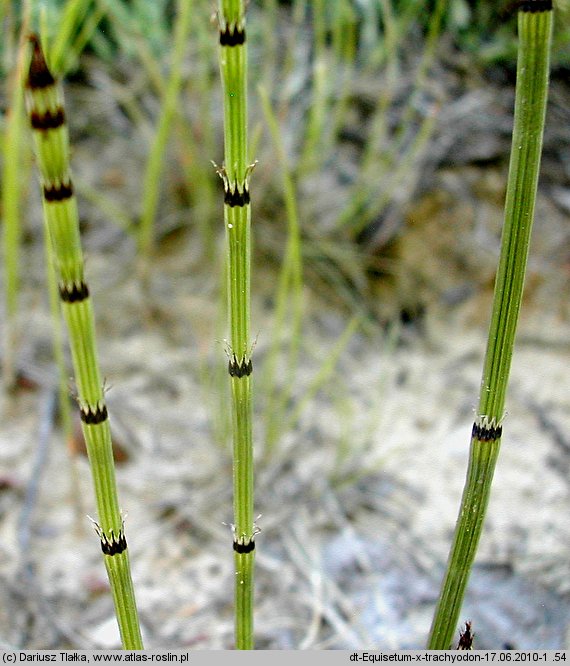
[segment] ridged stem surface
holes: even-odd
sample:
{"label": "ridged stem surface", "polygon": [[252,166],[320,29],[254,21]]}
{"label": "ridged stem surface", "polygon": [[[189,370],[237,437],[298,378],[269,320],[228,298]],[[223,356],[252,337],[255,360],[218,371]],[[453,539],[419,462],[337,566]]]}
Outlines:
{"label": "ridged stem surface", "polygon": [[37,38],[31,38],[33,48],[26,86],[26,97],[41,178],[44,220],[55,264],[63,313],[68,329],[81,420],[94,484],[98,516],[96,530],[99,536],[113,595],[123,645],[124,649],[142,649],[142,644],[123,523],[118,501],[110,426],[98,364],[92,304],[84,274],[84,265],[79,230],[78,214],[69,165],[69,143],[61,89],[49,70]]}
{"label": "ridged stem surface", "polygon": [[230,323],[229,362],[232,402],[234,513],[235,609],[235,640],[237,649],[254,649],[253,611],[255,534],[254,516],[254,500],[251,380],[252,369],[250,330],[250,300],[251,242],[250,235],[251,213],[249,183],[251,168],[248,158],[247,135],[247,58],[245,16],[245,2],[238,0],[220,0],[218,13],[219,31],[219,58],[222,83],[224,115],[224,166],[218,170],[224,184],[224,216],[227,244],[228,306]]}
{"label": "ridged stem surface", "polygon": [[521,3],[518,18],[519,39],[514,123],[505,208],[505,215],[499,264],[495,285],[494,299],[476,421],[473,425],[467,476],[453,542],[428,644],[428,649],[449,649],[456,629],[466,587],[475,557],[489,500],[493,476],[500,447],[505,401],[518,317],[520,309],[535,206],[547,97],[550,49],[552,26],[552,3],[548,0],[529,0]]}

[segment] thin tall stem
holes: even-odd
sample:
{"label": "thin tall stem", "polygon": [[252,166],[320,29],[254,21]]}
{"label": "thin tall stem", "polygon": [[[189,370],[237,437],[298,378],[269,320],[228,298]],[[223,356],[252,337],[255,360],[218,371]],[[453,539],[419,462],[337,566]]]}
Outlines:
{"label": "thin tall stem", "polygon": [[248,161],[247,138],[247,57],[245,19],[245,3],[241,0],[220,0],[218,16],[219,26],[219,59],[223,91],[225,163],[218,171],[224,183],[224,217],[227,243],[228,281],[228,294],[230,325],[229,370],[232,394],[234,514],[235,598],[235,636],[237,649],[254,649],[253,613],[255,536],[257,531],[253,518],[254,502],[251,378],[253,367],[251,355],[250,328],[250,277],[251,247],[250,232],[251,214],[249,182],[252,167]]}
{"label": "thin tall stem", "polygon": [[21,213],[22,184],[25,180],[24,175],[24,166],[27,162],[22,145],[22,130],[25,122],[24,101],[22,91],[22,82],[27,52],[24,36],[29,28],[30,14],[30,3],[25,2],[22,13],[22,25],[16,63],[12,74],[9,78],[6,92],[10,102],[9,113],[6,114],[5,127],[2,139],[4,159],[2,170],[2,185],[1,202],[3,214],[2,245],[5,300],[5,317],[6,329],[3,364],[3,382],[7,389],[13,388],[16,373],[15,368],[15,357],[18,335],[17,327],[18,301],[20,285],[20,249],[22,232]]}
{"label": "thin tall stem", "polygon": [[159,200],[161,176],[165,159],[168,139],[176,109],[182,82],[182,68],[185,51],[185,44],[187,40],[190,26],[191,12],[191,0],[179,0],[177,7],[177,16],[175,25],[173,57],[170,76],[164,92],[161,111],[155,135],[145,170],[143,185],[143,209],[140,226],[138,242],[143,264],[142,271],[144,276],[148,274],[154,239],[154,224]]}
{"label": "thin tall stem", "polygon": [[500,258],[495,287],[492,317],[489,332],[477,415],[472,431],[468,471],[453,543],[428,643],[428,649],[448,649],[453,639],[466,587],[476,552],[490,495],[492,479],[500,447],[505,401],[519,311],[521,304],[537,189],[547,97],[550,48],[552,28],[552,0],[528,0],[520,3],[518,19],[519,42],[514,124],[505,209],[505,216]]}
{"label": "thin tall stem", "polygon": [[61,89],[48,68],[38,40],[35,36],[31,38],[33,49],[26,86],[27,102],[41,177],[45,226],[52,246],[63,313],[68,329],[82,426],[93,478],[98,514],[96,529],[99,537],[110,582],[123,645],[124,649],[142,649],[142,644],[123,522],[118,502],[110,427],[98,365],[93,311],[88,287],[84,277],[84,265],[80,239],[77,207],[69,167],[69,144]]}

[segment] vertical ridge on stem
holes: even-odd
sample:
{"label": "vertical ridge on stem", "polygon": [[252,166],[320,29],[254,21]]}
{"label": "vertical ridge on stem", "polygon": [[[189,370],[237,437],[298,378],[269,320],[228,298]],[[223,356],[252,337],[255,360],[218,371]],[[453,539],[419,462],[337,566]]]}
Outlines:
{"label": "vertical ridge on stem", "polygon": [[468,469],[453,541],[429,638],[428,649],[449,649],[455,632],[465,591],[476,553],[490,496],[492,480],[500,449],[505,402],[519,313],[521,305],[534,214],[547,100],[550,50],[552,31],[552,0],[526,0],[517,4],[519,40],[514,120],[500,258],[496,277],[493,305],[476,419],[472,429]]}
{"label": "vertical ridge on stem", "polygon": [[68,328],[81,420],[93,479],[98,515],[96,530],[100,539],[113,596],[124,649],[143,649],[128,556],[123,520],[119,507],[109,421],[98,363],[93,310],[89,290],[84,274],[84,264],[79,231],[78,213],[69,164],[69,143],[61,89],[48,68],[37,37],[31,35],[32,51],[26,86],[26,97],[41,178],[44,220],[56,267],[62,312]]}
{"label": "vertical ridge on stem", "polygon": [[254,649],[253,614],[255,533],[253,495],[254,491],[251,388],[253,367],[250,337],[251,209],[249,183],[252,167],[248,160],[247,135],[247,61],[245,4],[243,0],[220,0],[218,13],[219,35],[219,60],[223,94],[224,116],[224,166],[217,170],[224,184],[224,219],[227,243],[227,288],[230,325],[229,362],[228,369],[230,377],[232,399],[234,515],[235,609],[235,636],[237,649]]}

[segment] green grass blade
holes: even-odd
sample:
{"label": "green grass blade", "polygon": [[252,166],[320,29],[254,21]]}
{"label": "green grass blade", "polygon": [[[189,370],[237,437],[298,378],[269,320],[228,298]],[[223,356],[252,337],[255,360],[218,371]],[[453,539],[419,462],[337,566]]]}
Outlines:
{"label": "green grass blade", "polygon": [[169,79],[167,83],[157,128],[144,175],[143,192],[143,207],[139,235],[139,248],[145,267],[149,267],[153,243],[153,228],[158,206],[160,181],[166,154],[166,147],[179,96],[182,80],[182,67],[190,25],[191,11],[191,0],[179,0],[178,5],[174,39],[174,49],[172,65]]}
{"label": "green grass blade", "polygon": [[472,431],[468,472],[452,547],[428,643],[428,649],[449,649],[455,632],[463,598],[479,540],[489,499],[493,475],[500,448],[505,401],[518,317],[521,303],[536,197],[547,97],[550,49],[552,30],[552,4],[550,0],[529,0],[521,3],[518,19],[519,46],[514,124],[505,209],[505,218],[500,257],[477,416]]}
{"label": "green grass blade", "polygon": [[[272,108],[266,89],[260,86],[258,90],[264,115],[281,169],[282,185],[287,223],[287,243],[279,275],[275,308],[275,321],[271,344],[265,366],[265,392],[268,397],[265,417],[266,429],[264,456],[269,459],[274,451],[279,435],[283,430],[284,411],[289,401],[294,383],[294,376],[297,369],[303,309],[303,264],[300,227],[296,188],[287,157],[277,118]],[[290,314],[289,324],[290,343],[287,350],[287,362],[288,374],[283,383],[283,389],[278,390],[276,380],[278,357],[283,348],[283,331],[285,327],[288,313]]]}
{"label": "green grass blade", "polygon": [[57,270],[62,310],[68,329],[82,426],[90,462],[98,512],[97,528],[112,589],[124,649],[143,649],[129,564],[127,546],[117,493],[110,426],[97,359],[93,310],[88,287],[84,277],[84,265],[80,239],[77,207],[69,167],[69,144],[62,95],[60,89],[46,65],[38,40],[32,37],[33,50],[26,87],[27,102],[41,177],[45,226],[52,246],[54,262]]}
{"label": "green grass blade", "polygon": [[[73,38],[89,12],[92,0],[68,0],[64,7],[60,21],[58,33],[50,50],[49,66],[51,71],[57,76],[59,76],[69,69],[69,64],[78,57],[78,52],[73,48],[74,44]],[[92,26],[93,30],[96,25]]]}
{"label": "green grass blade", "polygon": [[24,121],[24,100],[21,83],[23,75],[25,48],[21,45],[15,70],[9,85],[10,111],[7,115],[3,141],[2,197],[3,227],[2,240],[4,283],[6,306],[6,320],[7,328],[3,364],[3,380],[6,387],[12,387],[15,378],[14,357],[17,335],[15,327],[20,279],[21,209],[23,167],[24,159],[24,152],[22,144],[22,137]]}

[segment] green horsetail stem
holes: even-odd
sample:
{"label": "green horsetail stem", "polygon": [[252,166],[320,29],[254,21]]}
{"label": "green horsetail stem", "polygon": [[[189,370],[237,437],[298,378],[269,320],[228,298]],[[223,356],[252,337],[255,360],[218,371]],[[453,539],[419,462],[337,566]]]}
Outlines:
{"label": "green horsetail stem", "polygon": [[94,319],[89,290],[84,277],[84,265],[79,232],[77,204],[74,196],[69,164],[69,143],[61,88],[49,71],[37,37],[30,38],[33,47],[26,87],[26,97],[41,178],[45,226],[52,246],[63,313],[68,329],[82,426],[93,478],[98,514],[97,529],[111,586],[123,647],[127,649],[143,649],[131,575],[123,521],[118,502],[109,420],[97,360]]}
{"label": "green horsetail stem", "polygon": [[230,324],[229,365],[232,399],[234,512],[235,604],[235,637],[237,649],[254,649],[253,625],[254,557],[256,528],[253,517],[254,503],[251,378],[253,368],[251,355],[250,330],[250,273],[251,251],[250,229],[251,213],[249,187],[249,178],[252,168],[248,160],[247,137],[247,59],[245,21],[245,8],[243,0],[220,0],[218,16],[219,28],[219,59],[223,91],[225,163],[218,171],[224,183],[224,218],[227,242],[228,299]]}
{"label": "green horsetail stem", "polygon": [[526,0],[518,4],[518,23],[519,39],[514,123],[505,208],[505,216],[499,264],[495,286],[493,308],[479,399],[478,414],[472,430],[468,471],[453,542],[428,644],[428,649],[448,649],[453,639],[466,587],[475,556],[489,499],[493,475],[500,448],[505,401],[518,317],[521,303],[535,205],[547,99],[550,49],[552,30],[552,0]]}

